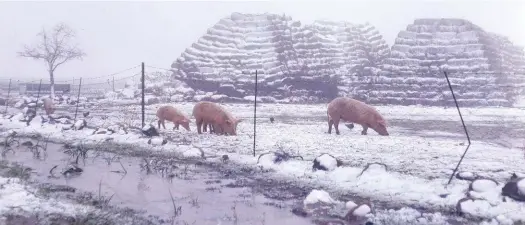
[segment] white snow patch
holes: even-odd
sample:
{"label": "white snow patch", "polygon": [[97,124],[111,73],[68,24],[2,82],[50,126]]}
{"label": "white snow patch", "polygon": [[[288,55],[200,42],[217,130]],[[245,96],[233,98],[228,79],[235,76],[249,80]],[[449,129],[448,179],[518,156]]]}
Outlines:
{"label": "white snow patch", "polygon": [[518,181],[516,185],[517,185],[518,190],[519,194],[524,195],[525,195],[525,179],[520,179],[522,180]]}
{"label": "white snow patch", "polygon": [[183,151],[182,154],[185,157],[196,157],[200,158],[202,155],[201,151],[198,149],[194,147],[191,147],[191,145],[188,149]]}
{"label": "white snow patch", "polygon": [[352,215],[360,217],[364,217],[365,216],[371,212],[371,208],[367,204],[363,204],[359,206],[352,212]]}
{"label": "white snow patch", "polygon": [[351,210],[358,206],[355,202],[351,201],[349,201],[345,203],[345,205],[346,209]]}
{"label": "white snow patch", "polygon": [[305,205],[314,204],[320,202],[328,203],[331,204],[337,202],[333,199],[332,199],[328,192],[321,190],[313,189],[308,196],[304,199],[303,204]]}

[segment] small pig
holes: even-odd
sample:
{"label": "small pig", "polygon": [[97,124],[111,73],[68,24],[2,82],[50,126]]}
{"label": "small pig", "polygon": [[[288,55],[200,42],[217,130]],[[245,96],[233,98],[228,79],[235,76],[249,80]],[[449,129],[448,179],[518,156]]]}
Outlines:
{"label": "small pig", "polygon": [[201,126],[204,125],[211,124],[213,127],[216,134],[223,134],[236,135],[236,131],[237,125],[242,120],[234,118],[232,114],[228,112],[225,108],[215,103],[207,101],[200,101],[194,106],[193,111],[193,115],[196,120],[197,130],[200,135],[201,133]]}
{"label": "small pig", "polygon": [[162,124],[163,128],[166,129],[165,124],[165,120],[170,121],[174,123],[174,128],[172,129],[179,129],[179,124],[183,126],[187,131],[190,131],[189,125],[190,121],[190,119],[179,110],[171,106],[167,105],[168,106],[161,106],[157,111],[156,115],[158,118],[158,129],[160,129],[160,125]]}
{"label": "small pig", "polygon": [[361,125],[363,129],[361,133],[362,135],[366,135],[369,127],[371,128],[379,134],[383,136],[388,136],[389,134],[386,128],[387,125],[385,120],[374,107],[370,106],[365,103],[351,98],[345,97],[339,97],[332,100],[328,105],[327,113],[328,119],[328,127],[329,125],[328,133],[330,134],[332,129],[332,125],[334,125],[337,135],[341,134],[340,133],[338,127],[340,120],[346,121],[357,124]]}
{"label": "small pig", "polygon": [[55,107],[53,103],[52,99],[48,98],[44,98],[43,101],[44,111],[45,109],[46,115],[48,115],[53,114],[56,108]]}

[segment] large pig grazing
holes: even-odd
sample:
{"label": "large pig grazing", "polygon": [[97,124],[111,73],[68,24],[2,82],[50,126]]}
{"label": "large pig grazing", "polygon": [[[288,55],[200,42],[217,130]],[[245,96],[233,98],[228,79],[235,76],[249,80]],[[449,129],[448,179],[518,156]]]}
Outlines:
{"label": "large pig grazing", "polygon": [[242,121],[233,117],[234,116],[221,106],[215,103],[207,101],[200,101],[194,106],[193,111],[193,115],[196,120],[197,130],[200,135],[201,133],[201,126],[204,125],[211,124],[213,127],[216,134],[223,134],[236,135],[237,124]]}
{"label": "large pig grazing", "polygon": [[56,108],[55,107],[53,103],[52,99],[48,98],[44,98],[43,101],[44,111],[45,109],[46,115],[48,115],[53,114]]}
{"label": "large pig grazing", "polygon": [[332,100],[328,105],[327,113],[328,119],[328,127],[329,125],[328,133],[332,133],[331,132],[333,124],[335,128],[336,134],[340,134],[338,127],[340,120],[351,122],[356,124],[360,124],[363,128],[361,134],[366,136],[368,127],[370,127],[379,134],[383,136],[387,136],[390,134],[387,132],[386,125],[387,125],[385,120],[374,107],[370,106],[365,103],[351,98],[345,97],[339,97]]}
{"label": "large pig grazing", "polygon": [[190,121],[190,119],[179,110],[171,106],[167,105],[165,106],[161,106],[157,111],[156,115],[158,118],[158,126],[159,130],[162,123],[163,128],[166,129],[165,124],[166,120],[174,123],[174,128],[172,129],[179,129],[179,124],[183,126],[186,130],[190,131],[189,125]]}

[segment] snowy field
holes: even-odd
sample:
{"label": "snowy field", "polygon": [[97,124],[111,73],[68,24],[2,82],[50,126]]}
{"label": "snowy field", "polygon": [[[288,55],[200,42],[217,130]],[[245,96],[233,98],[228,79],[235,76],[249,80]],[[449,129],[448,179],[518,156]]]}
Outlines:
{"label": "snowy field", "polygon": [[[245,119],[239,124],[237,136],[197,135],[195,124],[190,125],[191,131],[172,131],[172,125],[166,123],[168,130],[161,130],[161,134],[171,140],[168,144],[156,147],[147,144],[148,139],[142,138],[137,134],[93,134],[93,130],[61,131],[61,125],[41,124],[35,121],[29,126],[15,120],[0,119],[3,129],[16,129],[17,133],[26,134],[37,132],[63,141],[94,141],[107,140],[122,143],[128,143],[158,151],[174,152],[186,157],[200,157],[202,150],[206,156],[218,156],[227,154],[233,162],[274,170],[274,175],[291,179],[308,185],[319,186],[336,196],[351,194],[378,201],[395,203],[399,205],[453,213],[459,200],[466,197],[471,182],[455,179],[449,186],[444,187],[467,144],[456,108],[383,106],[376,107],[389,122],[389,136],[383,138],[370,129],[367,136],[360,135],[361,128],[357,126],[351,130],[340,125],[341,135],[327,134],[326,105],[259,104],[257,110],[256,155],[279,150],[302,156],[304,160],[296,159],[276,164],[264,156],[258,163],[258,157],[253,157],[253,104],[224,104],[236,117]],[[525,221],[525,204],[499,196],[502,186],[512,173],[525,174],[525,156],[523,148],[524,139],[517,135],[523,130],[525,119],[524,110],[503,108],[473,108],[461,110],[472,137],[472,145],[458,172],[471,173],[498,181],[496,186],[487,185],[489,190],[477,195],[476,200],[462,203],[463,213],[485,219],[496,219],[504,224],[506,219]],[[106,127],[118,124],[130,126],[140,126],[140,105],[126,105],[106,107],[99,103],[94,107],[79,108],[79,113],[89,111],[87,122],[91,127]],[[343,162],[343,166],[327,171],[311,171],[312,160],[323,153],[329,153]],[[160,105],[146,106],[146,122],[156,126],[155,111]],[[190,115],[194,103],[172,104]],[[380,163],[387,166],[387,170],[374,166],[360,174],[368,163]],[[56,114],[71,114],[75,110],[69,106],[58,110]],[[270,123],[269,117],[275,117],[275,123]],[[10,109],[10,113],[15,113],[16,109]]]}

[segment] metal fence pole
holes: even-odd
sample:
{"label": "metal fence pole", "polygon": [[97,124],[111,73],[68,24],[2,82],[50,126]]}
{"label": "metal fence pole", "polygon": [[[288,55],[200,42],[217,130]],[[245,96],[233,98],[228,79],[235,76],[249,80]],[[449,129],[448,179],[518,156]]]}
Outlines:
{"label": "metal fence pole", "polygon": [[256,116],[257,106],[257,98],[258,76],[258,72],[256,69],[255,74],[255,82],[254,99],[254,123],[253,146],[253,154],[254,158],[256,154],[256,122],[257,114]]}
{"label": "metal fence pole", "polygon": [[142,113],[142,127],[146,126],[145,125],[145,66],[143,61],[141,65],[142,67],[141,85],[142,93],[141,109]]}
{"label": "metal fence pole", "polygon": [[35,105],[35,115],[36,117],[36,113],[38,108],[38,102],[40,97],[40,93],[41,89],[42,79],[40,79],[40,82],[38,88],[37,96],[36,100],[37,98]]}
{"label": "metal fence pole", "polygon": [[80,78],[78,91],[77,95],[76,110],[75,108],[74,120],[76,121],[78,109],[79,103],[79,99],[81,90],[82,78]]}
{"label": "metal fence pole", "polygon": [[8,91],[7,96],[5,102],[5,114],[7,114],[8,109],[8,105],[10,94],[10,89],[12,80],[11,79],[9,80]]}

